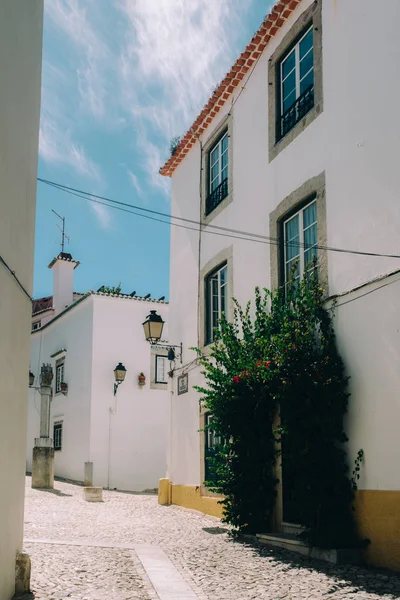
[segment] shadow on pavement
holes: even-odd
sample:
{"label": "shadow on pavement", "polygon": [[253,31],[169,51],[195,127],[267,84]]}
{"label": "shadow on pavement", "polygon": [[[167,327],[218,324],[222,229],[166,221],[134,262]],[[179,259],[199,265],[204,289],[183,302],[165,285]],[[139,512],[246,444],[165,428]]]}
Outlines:
{"label": "shadow on pavement", "polygon": [[36,488],[38,492],[39,491],[49,493],[59,496],[72,497],[72,494],[64,493],[57,489],[52,489]]}
{"label": "shadow on pavement", "polygon": [[359,592],[373,593],[379,596],[396,599],[400,598],[400,575],[392,571],[363,566],[345,565],[336,565],[316,559],[312,559],[286,550],[261,544],[256,541],[251,541],[238,538],[232,538],[232,542],[253,549],[255,553],[262,557],[267,557],[273,561],[286,564],[287,570],[300,568],[321,573],[332,579],[331,586],[326,594],[333,594],[337,592],[352,594]]}
{"label": "shadow on pavement", "polygon": [[203,527],[202,530],[207,533],[212,534],[222,534],[230,532],[228,528],[218,527]]}

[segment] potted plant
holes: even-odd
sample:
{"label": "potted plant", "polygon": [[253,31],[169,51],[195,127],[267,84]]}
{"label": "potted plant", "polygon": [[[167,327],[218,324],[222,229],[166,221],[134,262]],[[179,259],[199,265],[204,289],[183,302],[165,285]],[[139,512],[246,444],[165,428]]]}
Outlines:
{"label": "potted plant", "polygon": [[139,386],[144,386],[146,382],[146,378],[143,372],[140,372],[138,376],[138,382]]}

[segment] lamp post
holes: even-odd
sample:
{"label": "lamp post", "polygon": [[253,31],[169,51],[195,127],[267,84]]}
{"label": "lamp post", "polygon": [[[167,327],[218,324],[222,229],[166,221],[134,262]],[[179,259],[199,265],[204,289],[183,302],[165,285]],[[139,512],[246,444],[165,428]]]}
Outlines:
{"label": "lamp post", "polygon": [[[179,357],[182,363],[182,356],[183,348],[182,343],[178,345],[158,343],[161,338],[164,325],[164,322],[162,318],[155,310],[151,310],[145,321],[142,323],[146,340],[152,345],[158,344],[158,346],[168,348],[168,359],[172,361]],[[181,351],[179,352],[174,351],[177,347]]]}
{"label": "lamp post", "polygon": [[122,363],[121,362],[115,367],[114,372],[115,381],[114,386],[114,397],[116,394],[119,386],[125,379],[126,373],[126,369]]}
{"label": "lamp post", "polygon": [[[50,407],[52,390],[51,386],[53,378],[53,370],[50,364],[43,364],[41,368],[40,379],[40,386],[39,390],[41,395],[40,422],[40,437],[35,439],[35,445],[33,449],[32,474],[32,488],[52,489],[54,486],[54,454],[53,441],[50,437]],[[30,374],[30,384],[32,379]]]}

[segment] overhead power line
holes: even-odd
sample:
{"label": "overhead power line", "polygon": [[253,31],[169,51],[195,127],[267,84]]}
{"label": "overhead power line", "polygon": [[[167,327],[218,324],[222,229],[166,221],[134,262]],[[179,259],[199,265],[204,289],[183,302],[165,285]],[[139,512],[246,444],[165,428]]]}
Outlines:
{"label": "overhead power line", "polygon": [[4,257],[0,256],[0,261],[8,271],[15,280],[21,289],[31,302],[33,300],[32,298],[26,289],[20,281],[15,272],[9,266],[3,258]]}
{"label": "overhead power line", "polygon": [[[276,245],[280,243],[279,239],[260,234],[209,224],[191,219],[177,216],[117,200],[68,186],[38,177],[38,181],[42,183],[69,194],[97,204],[132,214],[158,222],[194,231],[238,239],[272,245]],[[364,256],[378,257],[400,259],[400,255],[348,249],[343,248],[318,245],[313,245],[311,248],[325,251]],[[197,226],[194,227],[172,222],[172,219]],[[306,244],[299,242],[294,242],[293,246],[305,248]],[[156,215],[168,219],[167,221],[148,215]]]}

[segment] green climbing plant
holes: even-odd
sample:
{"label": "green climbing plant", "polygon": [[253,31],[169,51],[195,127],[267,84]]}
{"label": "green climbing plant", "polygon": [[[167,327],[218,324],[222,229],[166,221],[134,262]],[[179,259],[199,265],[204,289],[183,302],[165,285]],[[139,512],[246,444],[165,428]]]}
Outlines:
{"label": "green climbing plant", "polygon": [[98,290],[104,293],[118,295],[120,294],[122,289],[121,284],[120,282],[117,286],[103,286]]}
{"label": "green climbing plant", "polygon": [[351,479],[353,491],[357,491],[358,487],[358,481],[360,478],[360,474],[361,466],[364,461],[364,450],[360,449],[357,454],[357,456],[354,463],[354,468],[353,470]]}
{"label": "green climbing plant", "polygon": [[211,459],[214,473],[213,481],[205,482],[212,490],[223,495],[224,520],[232,525],[236,531],[253,533],[268,530],[273,516],[278,481],[276,465],[282,461],[284,477],[290,479],[290,489],[286,495],[286,508],[295,510],[296,522],[305,527],[301,537],[313,545],[324,547],[347,547],[359,544],[352,511],[353,489],[349,476],[345,444],[347,440],[343,425],[349,397],[347,376],[337,349],[331,314],[324,306],[323,291],[314,275],[310,274],[300,282],[292,282],[286,287],[275,292],[255,290],[254,304],[249,302],[244,309],[235,300],[233,321],[222,318],[209,356],[204,356],[198,349],[206,384],[197,388],[201,395],[201,404],[213,414],[212,428],[223,441]]}

